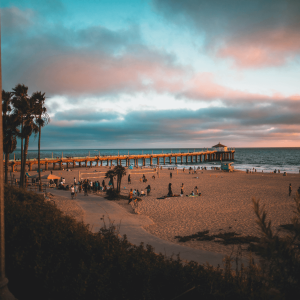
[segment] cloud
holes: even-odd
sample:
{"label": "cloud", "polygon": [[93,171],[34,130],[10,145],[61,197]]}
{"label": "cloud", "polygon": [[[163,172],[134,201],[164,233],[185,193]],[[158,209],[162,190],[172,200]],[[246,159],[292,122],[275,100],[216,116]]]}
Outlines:
{"label": "cloud", "polygon": [[[162,91],[175,89],[187,72],[177,65],[173,56],[147,47],[143,42],[137,25],[131,25],[120,30],[111,30],[101,26],[91,26],[79,29],[67,28],[59,23],[44,25],[38,16],[31,19],[31,30],[20,32],[16,31],[12,34],[5,33],[3,37],[4,48],[3,55],[3,88],[9,90],[19,82],[29,86],[30,91],[41,90],[49,96],[58,95],[99,95],[155,89]],[[17,10],[20,15],[26,11]],[[15,18],[19,21],[18,26],[22,27],[19,19]]]}
{"label": "cloud", "polygon": [[73,125],[74,123],[75,122],[81,121],[92,122],[102,122],[116,120],[120,118],[119,114],[115,112],[103,111],[95,111],[94,109],[84,108],[79,108],[75,109],[69,109],[71,110],[57,112],[51,122],[57,124],[61,121],[64,121],[66,125],[68,122],[72,122]]}
{"label": "cloud", "polygon": [[64,6],[61,0],[42,0],[44,1],[36,0],[2,0],[1,2],[1,6],[4,7],[9,7],[13,6],[16,7],[20,7],[21,9],[28,8],[35,8],[33,9],[44,15],[44,19],[46,15],[48,16],[54,14],[52,13],[57,14],[65,13],[64,8]]}
{"label": "cloud", "polygon": [[205,35],[206,46],[209,51],[218,57],[225,58],[230,58],[234,60],[236,66],[244,68],[258,68],[262,67],[283,65],[299,55],[300,51],[300,24],[299,20],[300,10],[300,2],[292,0],[283,1],[281,0],[255,0],[251,1],[229,0],[223,0],[222,2],[215,0],[208,1],[202,0],[152,0],[156,9],[163,14],[167,18],[180,26],[192,26],[198,33]]}
{"label": "cloud", "polygon": [[58,55],[51,57],[33,69],[26,76],[28,82],[49,94],[72,95],[91,95],[95,94],[100,95],[144,90],[155,86],[157,90],[170,89],[174,86],[171,79],[179,80],[180,72],[175,67],[165,64],[159,55],[150,57],[145,52],[145,56],[137,57],[128,53],[120,57],[113,57],[103,53],[90,53],[77,52],[64,55]]}
{"label": "cloud", "polygon": [[33,24],[32,20],[35,16],[35,12],[33,10],[29,9],[21,10],[17,7],[9,7],[7,8],[1,8],[1,22],[2,30],[8,34],[12,34],[15,32],[22,33],[29,27]]}
{"label": "cloud", "polygon": [[258,103],[246,105],[242,102],[234,106],[218,107],[208,107],[195,110],[182,109],[159,111],[133,111],[123,115],[99,110],[89,114],[89,109],[84,109],[81,114],[79,108],[56,113],[50,124],[43,129],[43,143],[45,148],[55,141],[62,147],[65,142],[70,147],[84,148],[88,144],[90,148],[128,147],[157,147],[171,145],[175,147],[206,147],[221,139],[231,146],[236,146],[246,142],[248,145],[255,141],[263,140],[272,142],[273,146],[280,146],[283,141],[287,141],[286,146],[299,146],[300,128],[299,114],[300,110],[300,102],[291,100],[283,99],[275,102],[269,101],[268,105],[262,106]]}

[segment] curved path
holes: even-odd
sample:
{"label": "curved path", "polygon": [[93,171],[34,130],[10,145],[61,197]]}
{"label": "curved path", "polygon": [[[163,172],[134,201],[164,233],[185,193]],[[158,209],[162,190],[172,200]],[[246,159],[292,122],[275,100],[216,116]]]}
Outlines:
{"label": "curved path", "polygon": [[[98,232],[101,227],[103,227],[105,221],[106,226],[112,224],[117,226],[120,236],[126,234],[128,241],[133,244],[138,245],[142,243],[151,245],[156,253],[161,253],[169,257],[170,256],[180,254],[180,259],[188,261],[194,261],[204,265],[207,262],[215,267],[223,265],[222,260],[224,256],[220,254],[191,248],[172,243],[161,239],[149,233],[143,229],[143,226],[151,225],[153,222],[149,217],[142,215],[129,214],[125,209],[113,201],[109,201],[99,196],[89,194],[88,196],[84,196],[83,193],[78,193],[77,197],[74,201],[85,211],[85,217],[84,222],[90,225],[91,232]],[[50,193],[59,196],[70,197],[70,192],[61,190],[51,190]]]}

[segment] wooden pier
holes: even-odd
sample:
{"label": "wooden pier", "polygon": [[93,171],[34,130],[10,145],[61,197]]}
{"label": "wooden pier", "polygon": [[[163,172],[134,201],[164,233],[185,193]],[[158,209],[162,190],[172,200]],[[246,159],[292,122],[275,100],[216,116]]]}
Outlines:
{"label": "wooden pier", "polygon": [[[66,169],[78,167],[89,167],[92,163],[96,163],[96,166],[112,166],[114,161],[114,165],[120,165],[125,162],[126,167],[130,166],[132,161],[134,166],[138,166],[139,161],[141,161],[143,166],[146,166],[146,159],[150,160],[150,166],[163,164],[163,165],[175,163],[176,164],[182,164],[195,163],[219,161],[234,161],[235,149],[227,149],[223,151],[217,150],[196,152],[180,153],[143,154],[139,155],[117,155],[105,156],[60,158],[40,159],[41,169],[48,170],[50,165],[52,170],[59,169]],[[11,171],[15,172],[16,167],[21,165],[21,160],[10,160],[8,164]],[[26,161],[27,166],[29,171],[32,171],[34,165],[38,165],[38,159],[31,159]]]}

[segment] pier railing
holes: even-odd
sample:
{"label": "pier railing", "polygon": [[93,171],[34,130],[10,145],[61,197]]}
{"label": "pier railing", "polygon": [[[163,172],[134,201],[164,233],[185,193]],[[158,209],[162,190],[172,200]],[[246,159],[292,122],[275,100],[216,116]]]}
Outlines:
{"label": "pier railing", "polygon": [[[216,161],[230,161],[234,160],[234,156],[235,150],[231,148],[227,148],[226,150],[220,151],[216,149],[212,150],[206,150],[194,152],[176,153],[158,153],[146,154],[114,155],[77,157],[55,158],[45,158],[40,160],[40,164],[44,167],[45,171],[49,169],[49,164],[52,164],[52,170],[56,169],[57,167],[60,169],[79,166],[79,167],[84,166],[85,167],[90,166],[94,163],[99,166],[105,164],[109,166],[113,165],[113,161],[115,161],[117,165],[122,164],[123,160],[127,166],[131,165],[132,160],[134,166],[138,166],[139,160],[142,160],[142,165],[146,166],[146,159],[148,160],[150,166],[164,164],[164,165],[173,163],[178,164],[198,163]],[[12,173],[21,164],[21,160],[10,160],[8,164],[11,168]],[[25,162],[28,167],[29,171],[31,171],[33,166],[38,164],[38,159],[29,159]]]}

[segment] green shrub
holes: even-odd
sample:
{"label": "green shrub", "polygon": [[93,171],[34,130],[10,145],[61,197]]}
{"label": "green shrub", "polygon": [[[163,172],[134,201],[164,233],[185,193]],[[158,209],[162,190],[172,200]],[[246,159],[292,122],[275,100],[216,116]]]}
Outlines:
{"label": "green shrub", "polygon": [[255,215],[256,213],[258,219],[257,222],[263,234],[259,244],[253,249],[264,258],[262,265],[265,271],[265,275],[264,279],[267,283],[268,286],[278,291],[287,299],[295,299],[296,294],[298,298],[300,294],[300,197],[297,193],[294,199],[295,203],[295,211],[294,209],[295,216],[292,218],[290,226],[284,226],[290,229],[290,233],[283,238],[279,237],[278,233],[273,233],[271,226],[271,221],[266,221],[267,214],[264,209],[264,206],[260,207],[259,201],[253,200]]}

